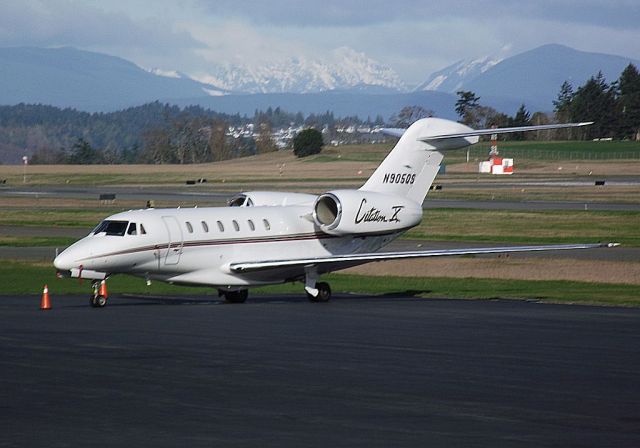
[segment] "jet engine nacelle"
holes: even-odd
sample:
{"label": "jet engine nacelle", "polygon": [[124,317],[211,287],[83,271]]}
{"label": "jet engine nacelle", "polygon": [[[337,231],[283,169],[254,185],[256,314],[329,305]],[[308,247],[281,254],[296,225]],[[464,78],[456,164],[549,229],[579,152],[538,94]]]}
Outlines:
{"label": "jet engine nacelle", "polygon": [[228,202],[228,206],[280,206],[313,204],[317,197],[317,195],[301,193],[282,192],[272,191],[253,191],[240,193],[231,198]]}
{"label": "jet engine nacelle", "polygon": [[408,229],[418,224],[422,217],[422,206],[404,197],[358,190],[335,190],[320,195],[316,200],[313,207],[313,218],[316,224],[323,232],[334,235],[357,234],[384,234]]}

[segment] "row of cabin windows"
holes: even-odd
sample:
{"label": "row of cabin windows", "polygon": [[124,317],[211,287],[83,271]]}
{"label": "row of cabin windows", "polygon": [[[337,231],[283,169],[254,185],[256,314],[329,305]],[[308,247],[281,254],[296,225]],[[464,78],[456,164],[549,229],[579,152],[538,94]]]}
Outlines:
{"label": "row of cabin windows", "polygon": [[[269,231],[271,229],[271,225],[267,219],[263,219],[262,221],[265,230]],[[255,231],[256,227],[253,220],[249,219],[247,222],[248,226],[251,231]],[[206,221],[201,221],[202,230],[206,233],[210,232],[209,231],[209,227]],[[193,233],[194,231],[193,225],[187,220],[185,223],[187,229],[189,233]],[[237,220],[232,220],[232,224],[236,232],[240,230],[240,226]],[[225,230],[224,224],[218,220],[217,225],[220,232],[224,232]]]}

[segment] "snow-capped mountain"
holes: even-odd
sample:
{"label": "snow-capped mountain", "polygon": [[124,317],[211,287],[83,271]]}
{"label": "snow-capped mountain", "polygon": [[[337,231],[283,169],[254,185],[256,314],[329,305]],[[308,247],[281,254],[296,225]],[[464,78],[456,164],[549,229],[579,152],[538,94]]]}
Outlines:
{"label": "snow-capped mountain", "polygon": [[478,59],[470,60],[461,60],[439,71],[435,72],[422,84],[415,90],[420,91],[426,90],[430,91],[436,91],[454,93],[462,88],[464,84],[469,82],[485,72],[499,63],[503,60],[501,57],[487,56]]}
{"label": "snow-capped mountain", "polygon": [[[463,61],[432,74],[426,82],[420,86],[419,90],[433,90],[448,93],[454,93],[459,90],[469,90],[480,96],[484,105],[491,105],[489,101],[501,98],[524,103],[530,110],[553,111],[553,101],[556,97],[563,82],[568,81],[576,88],[583,84],[586,80],[600,72],[605,76],[607,82],[614,82],[628,63],[633,63],[638,67],[638,61],[622,56],[585,52],[557,44],[548,44],[504,59],[487,57],[468,62]],[[508,114],[514,111],[505,110]]]}
{"label": "snow-capped mountain", "polygon": [[251,64],[240,65],[225,63],[212,68],[210,72],[193,76],[196,80],[222,90],[246,93],[307,93],[331,90],[347,90],[355,88],[361,90],[365,86],[372,86],[397,91],[406,91],[406,87],[394,70],[350,48],[343,47],[335,50],[326,58],[308,59],[301,57],[292,57],[283,61],[276,61],[265,64]]}

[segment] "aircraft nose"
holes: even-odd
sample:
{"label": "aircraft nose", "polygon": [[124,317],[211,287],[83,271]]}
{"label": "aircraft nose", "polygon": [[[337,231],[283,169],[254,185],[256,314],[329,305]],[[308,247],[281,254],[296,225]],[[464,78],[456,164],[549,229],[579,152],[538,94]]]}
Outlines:
{"label": "aircraft nose", "polygon": [[67,249],[62,252],[55,258],[53,263],[56,269],[60,271],[64,271],[71,270],[74,266],[73,262],[73,258]]}

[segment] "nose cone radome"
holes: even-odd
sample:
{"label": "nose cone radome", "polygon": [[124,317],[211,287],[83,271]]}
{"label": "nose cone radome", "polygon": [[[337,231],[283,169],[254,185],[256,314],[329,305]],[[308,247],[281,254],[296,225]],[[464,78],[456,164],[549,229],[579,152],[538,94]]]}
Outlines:
{"label": "nose cone radome", "polygon": [[80,264],[83,264],[82,259],[87,257],[90,252],[88,249],[86,241],[80,240],[64,250],[55,258],[53,263],[57,270],[64,271],[70,270],[74,268],[78,268]]}
{"label": "nose cone radome", "polygon": [[73,258],[69,255],[71,255],[67,249],[61,253],[55,258],[53,263],[56,269],[61,271],[65,271],[70,270],[74,267],[78,267],[73,265]]}

